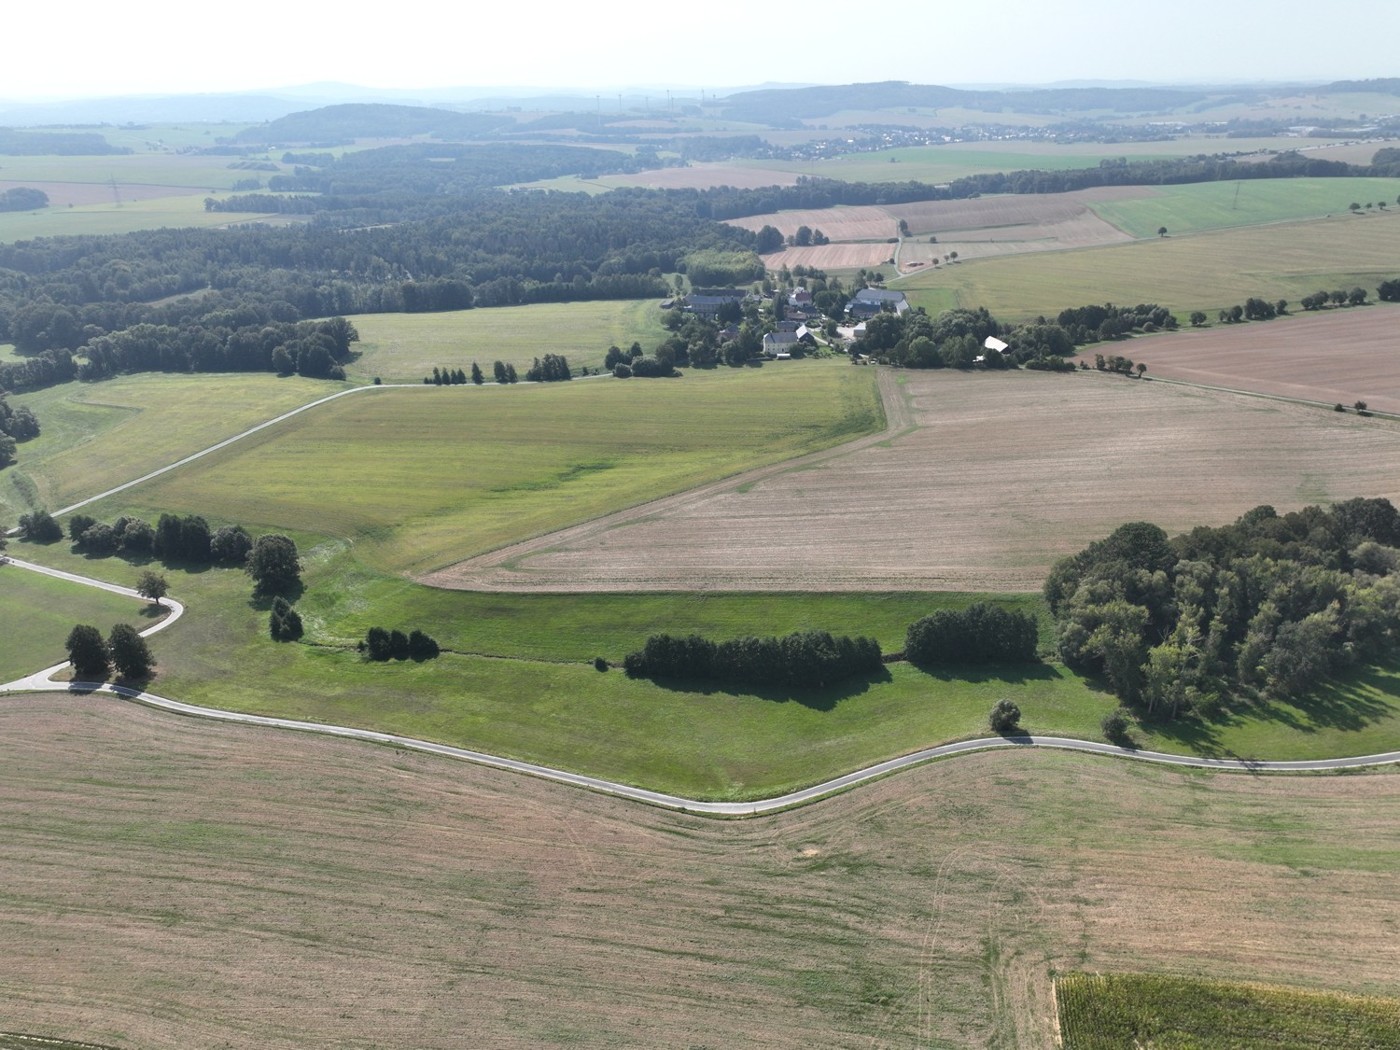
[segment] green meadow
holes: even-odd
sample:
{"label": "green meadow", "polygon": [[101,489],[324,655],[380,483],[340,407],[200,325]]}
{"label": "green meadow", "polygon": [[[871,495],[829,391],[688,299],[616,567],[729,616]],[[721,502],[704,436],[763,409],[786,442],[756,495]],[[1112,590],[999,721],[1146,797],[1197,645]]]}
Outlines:
{"label": "green meadow", "polygon": [[56,510],[164,466],[287,411],[346,388],[346,384],[267,374],[240,373],[223,375],[185,375],[143,374],[118,377],[98,383],[72,383],[11,397],[11,404],[29,406],[41,420],[42,435],[19,446],[17,464],[0,473],[0,521],[11,520],[33,507]]}
{"label": "green meadow", "polygon": [[1400,274],[1400,214],[1399,205],[1386,213],[1357,216],[1343,213],[1316,220],[1204,232],[1196,235],[1150,239],[1121,245],[965,261],[897,282],[913,303],[934,313],[952,306],[985,307],[1000,319],[1009,321],[1054,315],[1066,307],[1108,302],[1128,303],[1155,302],[1168,307],[1183,321],[1193,309],[1212,313],[1255,296],[1270,300],[1281,298],[1293,303],[1316,290],[1362,286],[1374,296],[1377,283]]}
{"label": "green meadow", "polygon": [[[68,582],[0,563],[0,678],[0,682],[9,681],[66,660],[65,641],[75,623],[95,625],[105,636],[116,623],[128,623],[142,630],[150,624],[149,606],[143,601]],[[30,553],[30,548],[12,542],[11,553],[24,558]]]}
{"label": "green meadow", "polygon": [[229,195],[202,192],[194,195],[177,195],[140,200],[62,207],[51,206],[35,212],[9,212],[0,214],[0,244],[42,237],[119,234],[169,227],[216,227],[248,223],[286,223],[286,217],[256,213],[233,213],[205,212],[204,197]]}
{"label": "green meadow", "polygon": [[361,337],[355,348],[361,356],[346,369],[351,378],[381,377],[385,382],[418,382],[436,367],[469,371],[473,360],[480,365],[488,382],[492,381],[492,365],[497,359],[514,365],[521,377],[534,359],[548,353],[563,354],[576,374],[584,367],[599,369],[610,346],[628,347],[637,340],[648,353],[667,336],[657,299],[529,305],[437,313],[361,314],[351,318]]}
{"label": "green meadow", "polygon": [[818,161],[735,161],[737,165],[778,170],[847,181],[876,182],[916,181],[939,184],[971,175],[1024,170],[1069,170],[1098,167],[1103,161],[1175,159],[1201,154],[1230,153],[1298,148],[1296,138],[1234,139],[1199,137],[1146,142],[1057,144],[1053,143],[1028,143],[1013,145],[1003,142],[966,143],[898,148],[845,155]]}
{"label": "green meadow", "polygon": [[1261,179],[1152,188],[1149,196],[1096,202],[1092,209],[1106,220],[1136,237],[1153,237],[1163,225],[1174,235],[1243,226],[1285,222],[1336,215],[1347,216],[1350,203],[1384,205],[1399,212],[1400,179],[1341,178],[1337,179]]}
{"label": "green meadow", "polygon": [[379,570],[421,573],[500,546],[761,465],[774,463],[878,430],[884,422],[872,372],[834,361],[807,361],[798,368],[725,369],[668,380],[585,379],[568,383],[374,389],[297,416],[203,460],[197,469],[168,473],[120,500],[139,500],[145,516],[171,510],[326,536],[355,543],[355,557]]}

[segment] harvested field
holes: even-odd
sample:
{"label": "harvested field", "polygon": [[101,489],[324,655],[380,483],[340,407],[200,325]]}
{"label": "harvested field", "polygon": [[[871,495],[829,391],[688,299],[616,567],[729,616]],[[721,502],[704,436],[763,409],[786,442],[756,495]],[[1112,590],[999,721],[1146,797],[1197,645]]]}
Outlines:
{"label": "harvested field", "polygon": [[1125,344],[1120,351],[1149,363],[1149,376],[1325,403],[1350,406],[1359,398],[1373,411],[1400,413],[1400,359],[1396,336],[1400,310],[1388,303],[1367,307],[1329,310],[1266,322],[1218,326]]}
{"label": "harvested field", "polygon": [[1400,775],[1286,779],[1185,773],[1045,752],[986,754],[935,764],[802,810],[750,822],[709,822],[419,754],[175,718],[93,697],[20,696],[0,700],[0,895],[0,1028],[143,1050],[403,1046],[434,1048],[542,1046],[862,1047],[1007,1046],[1053,1048],[1051,977],[1056,970],[1153,970],[1393,995],[1400,919]]}
{"label": "harvested field", "polygon": [[210,196],[209,186],[173,186],[166,184],[119,183],[115,198],[111,183],[55,181],[34,182],[0,180],[0,193],[12,188],[27,187],[41,190],[48,195],[51,207],[81,206],[150,200],[189,195]]}
{"label": "harvested field", "polygon": [[1173,533],[1201,524],[1224,524],[1261,502],[1285,509],[1356,496],[1400,497],[1400,423],[1216,391],[1199,390],[1090,373],[955,373],[940,371],[881,374],[891,429],[885,440],[868,439],[706,487],[469,560],[426,578],[432,585],[487,590],[1036,590],[1053,562],[1126,521],[1151,520]]}
{"label": "harvested field", "polygon": [[[843,207],[789,211],[733,220],[731,224],[755,231],[770,224],[788,236],[804,225],[822,231],[833,243],[821,246],[788,249],[763,257],[769,268],[805,266],[836,270],[884,265],[897,248],[888,241],[897,234],[901,219],[909,223],[910,235],[899,248],[900,268],[930,264],[955,250],[961,259],[1036,251],[1115,244],[1134,239],[1094,213],[1091,205],[1097,202],[1127,200],[1156,192],[1149,187],[1123,187],[1046,196],[1012,195],[957,201],[934,201],[888,206]],[[928,243],[929,236],[937,236],[937,243]]]}

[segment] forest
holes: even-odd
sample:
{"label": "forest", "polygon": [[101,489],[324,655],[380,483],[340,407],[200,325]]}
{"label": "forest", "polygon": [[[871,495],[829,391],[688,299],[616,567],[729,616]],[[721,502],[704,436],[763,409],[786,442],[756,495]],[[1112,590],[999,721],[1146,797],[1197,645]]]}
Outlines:
{"label": "forest", "polygon": [[1400,642],[1400,514],[1388,500],[1356,498],[1325,507],[1311,506],[1281,516],[1271,506],[1259,506],[1225,527],[1200,527],[1170,540],[1161,528],[1146,522],[1129,523],[1056,565],[1047,578],[1043,593],[1056,620],[1058,651],[1069,667],[1102,677],[1120,699],[1154,717],[1172,719],[1193,712],[1210,715],[1226,703],[1257,697],[1296,697],[1349,665],[1389,658]]}

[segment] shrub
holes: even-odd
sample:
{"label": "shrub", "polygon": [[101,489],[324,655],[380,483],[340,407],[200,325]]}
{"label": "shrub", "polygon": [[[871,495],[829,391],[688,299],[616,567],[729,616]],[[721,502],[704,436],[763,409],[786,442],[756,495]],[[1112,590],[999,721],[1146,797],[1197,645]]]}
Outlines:
{"label": "shrub", "polygon": [[603,657],[599,656],[593,660],[594,669],[600,672],[606,672],[609,667],[607,660]]}
{"label": "shrub", "polygon": [[1009,699],[1000,699],[994,706],[989,715],[989,726],[995,732],[1001,734],[1013,733],[1018,730],[1021,713],[1019,707]]}
{"label": "shrub", "polygon": [[1109,742],[1122,746],[1128,746],[1132,744],[1132,739],[1129,732],[1132,723],[1125,711],[1119,708],[1104,717],[1101,722],[1101,728],[1105,737]]}
{"label": "shrub", "polygon": [[269,627],[271,638],[276,641],[295,641],[303,636],[304,630],[301,618],[286,599],[279,596],[273,600],[270,616]]}

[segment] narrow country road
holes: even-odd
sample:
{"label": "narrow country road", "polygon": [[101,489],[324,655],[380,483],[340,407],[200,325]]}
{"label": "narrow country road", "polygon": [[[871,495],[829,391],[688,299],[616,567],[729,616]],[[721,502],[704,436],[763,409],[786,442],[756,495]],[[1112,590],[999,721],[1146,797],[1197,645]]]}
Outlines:
{"label": "narrow country road", "polygon": [[[66,662],[0,686],[0,693],[57,691],[104,694],[176,714],[244,725],[313,733],[424,752],[527,775],[674,810],[719,817],[755,816],[802,805],[922,763],[961,754],[996,749],[1052,748],[1176,766],[1224,771],[1265,772],[1328,771],[1400,763],[1400,751],[1347,758],[1298,761],[1264,761],[1186,756],[1124,748],[1105,743],[1053,736],[992,737],[944,744],[894,758],[782,796],[748,802],[710,802],[690,799],[540,765],[419,739],[363,729],[255,715],[198,706],[130,688],[102,683],[54,682],[51,677],[68,666]],[[11,558],[0,571],[27,570],[140,599],[135,590]],[[171,599],[166,599],[172,613],[142,633],[148,635],[167,628],[183,614],[184,606]]]}

